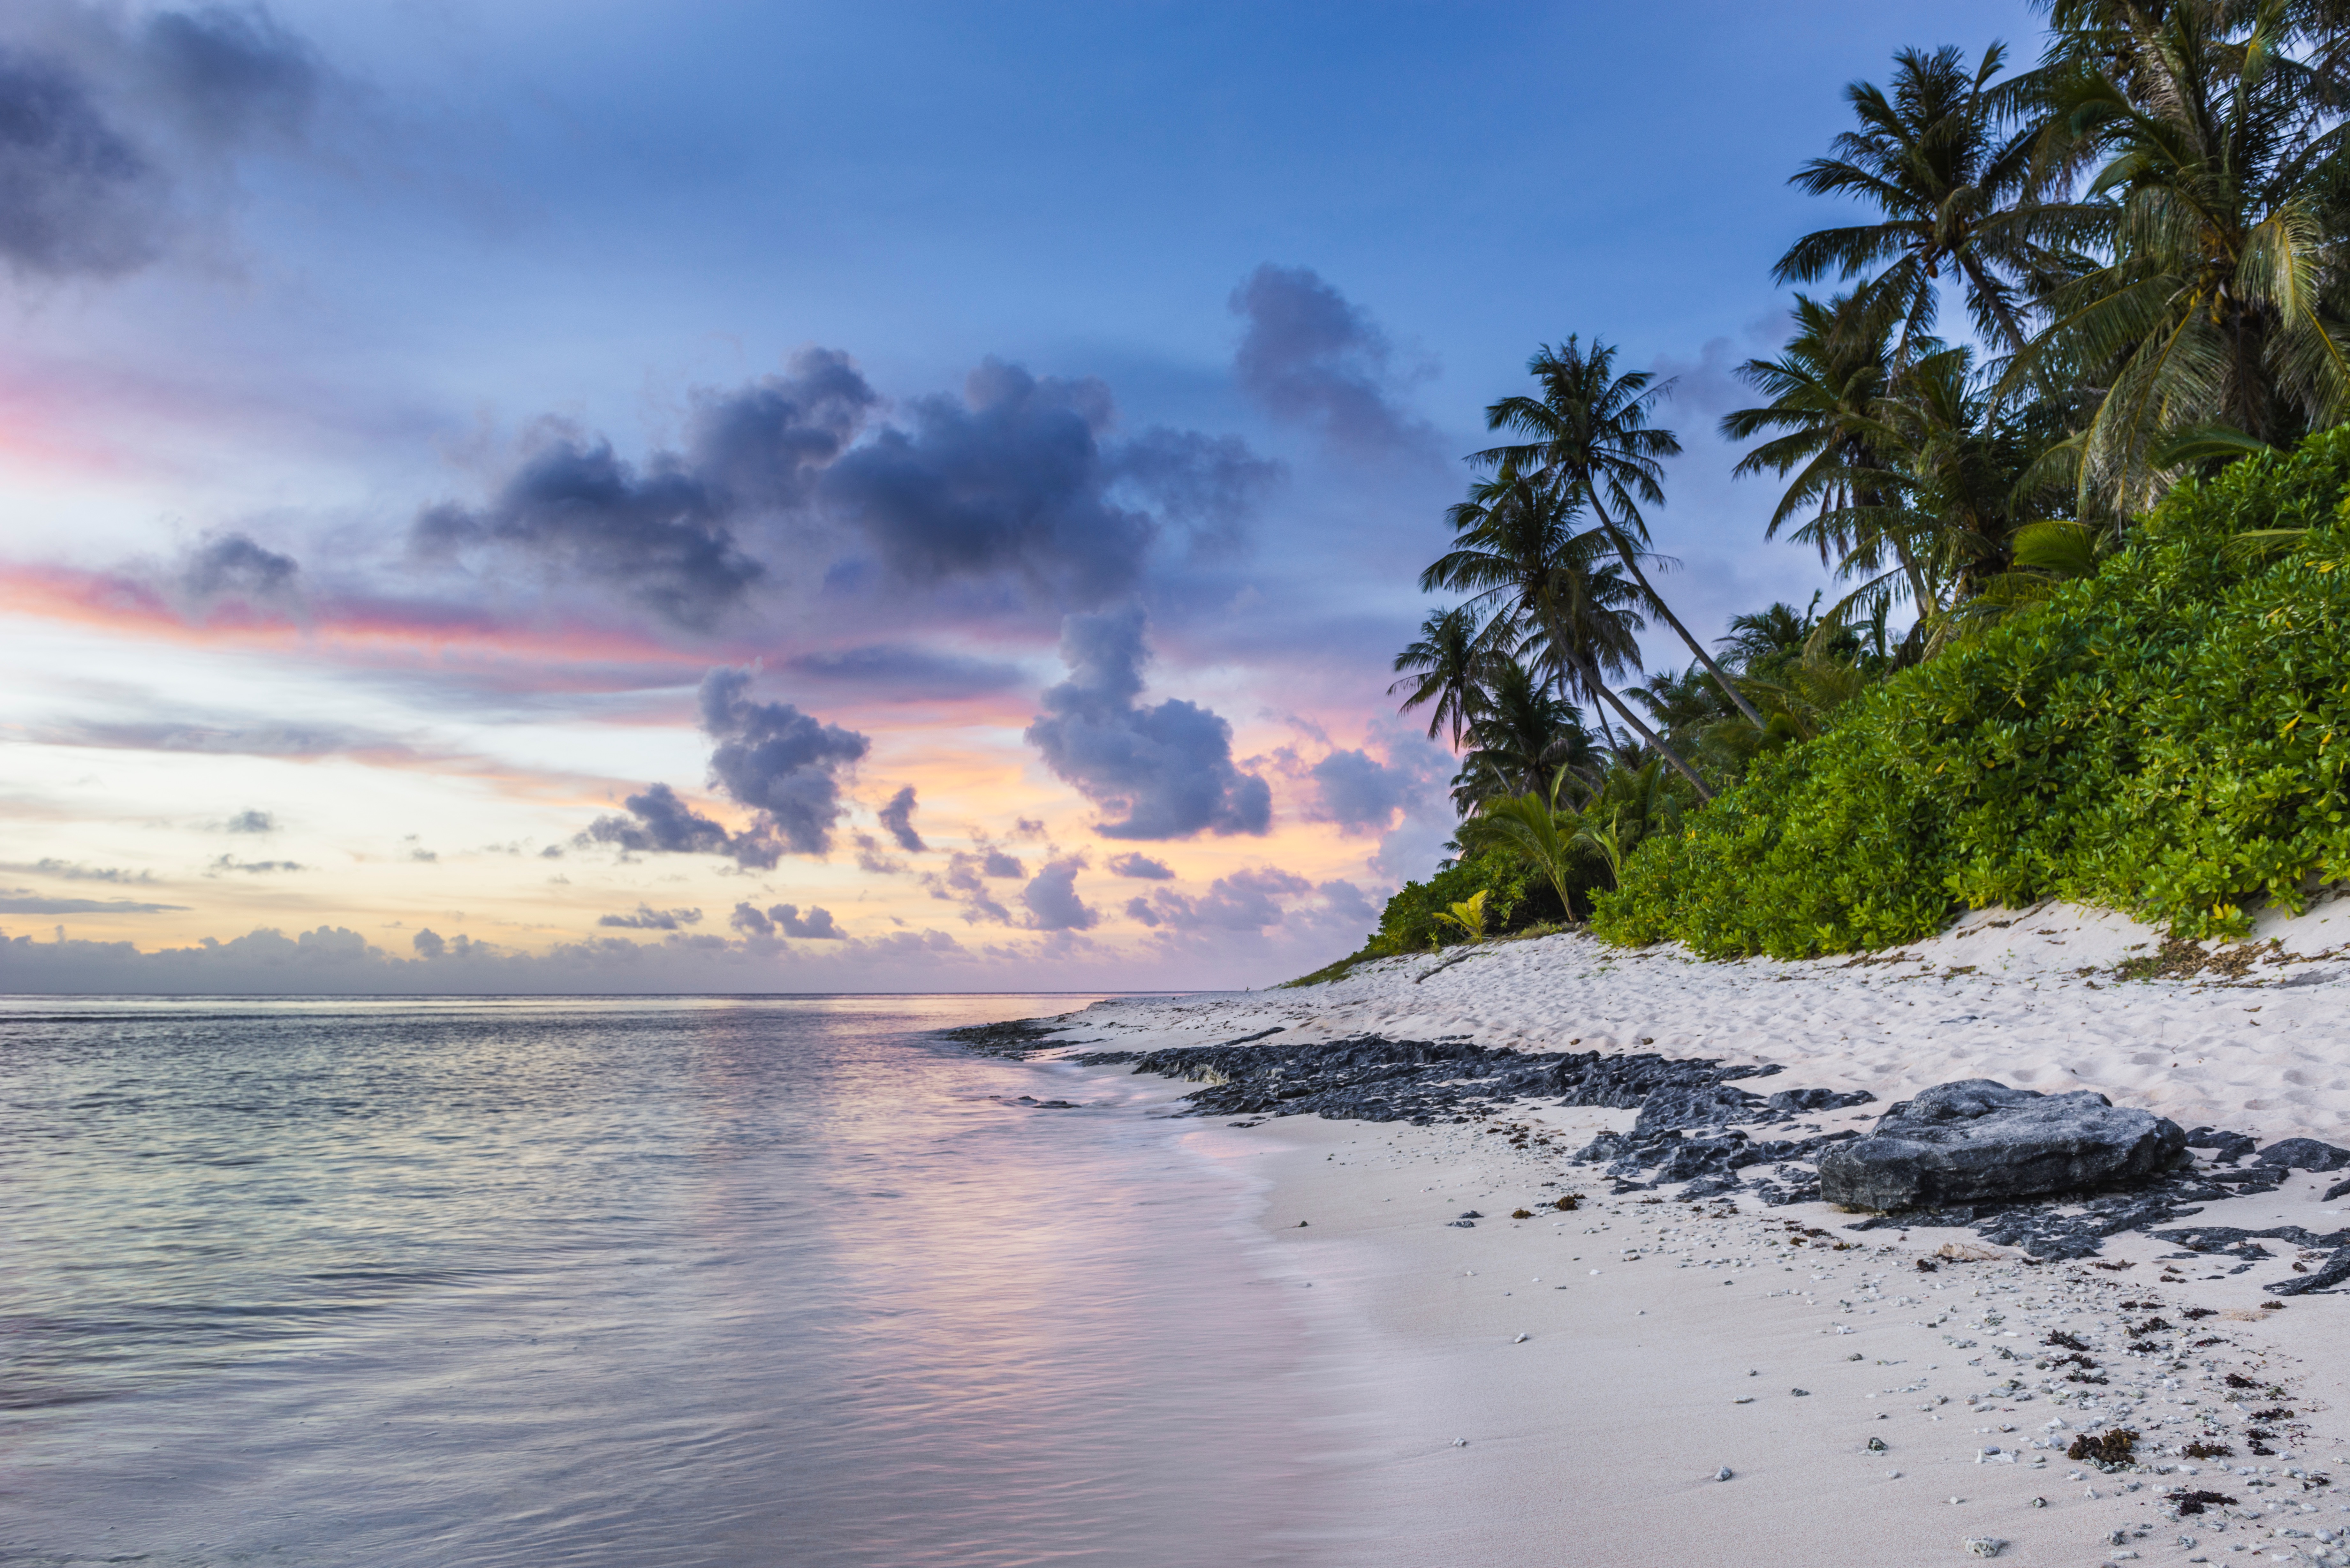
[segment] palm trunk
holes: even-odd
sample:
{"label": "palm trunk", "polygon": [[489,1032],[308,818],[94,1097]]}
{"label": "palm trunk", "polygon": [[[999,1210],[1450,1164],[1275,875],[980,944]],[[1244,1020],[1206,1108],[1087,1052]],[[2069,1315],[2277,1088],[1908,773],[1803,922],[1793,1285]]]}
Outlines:
{"label": "palm trunk", "polygon": [[1607,686],[1587,659],[1576,659],[1577,668],[1587,688],[1605,702],[1615,707],[1628,727],[1686,778],[1697,791],[1701,801],[1711,801],[1713,793],[1690,764],[1638,719],[1623,701]]}
{"label": "palm trunk", "polygon": [[1700,644],[1651,587],[1638,565],[1628,540],[1598,505],[1595,488],[1592,499],[1593,509],[1644,596],[1684,642],[1733,705],[1759,731],[1763,725],[1762,718],[1718,664]]}

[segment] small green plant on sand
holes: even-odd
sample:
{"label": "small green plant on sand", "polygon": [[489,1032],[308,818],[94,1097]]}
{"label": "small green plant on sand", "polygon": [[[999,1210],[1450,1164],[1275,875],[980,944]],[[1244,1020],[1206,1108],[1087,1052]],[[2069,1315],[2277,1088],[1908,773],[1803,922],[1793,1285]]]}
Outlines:
{"label": "small green plant on sand", "polygon": [[1468,899],[1451,904],[1449,909],[1436,912],[1433,919],[1461,930],[1470,942],[1482,942],[1485,936],[1487,890],[1481,888]]}

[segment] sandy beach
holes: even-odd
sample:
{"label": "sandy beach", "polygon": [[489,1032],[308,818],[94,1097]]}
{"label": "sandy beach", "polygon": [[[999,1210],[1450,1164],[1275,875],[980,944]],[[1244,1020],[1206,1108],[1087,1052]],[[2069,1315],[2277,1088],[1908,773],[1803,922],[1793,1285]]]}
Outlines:
{"label": "sandy beach", "polygon": [[[2340,1295],[2264,1291],[2327,1253],[2277,1238],[2203,1254],[2140,1230],[2109,1236],[2093,1257],[2043,1261],[1955,1227],[1852,1229],[1867,1217],[1815,1201],[1770,1205],[1746,1188],[1690,1202],[1679,1183],[1625,1188],[1572,1156],[1599,1132],[1629,1128],[1635,1113],[1532,1100],[1421,1125],[1274,1115],[1200,1122],[1195,1143],[1262,1183],[1259,1252],[1270,1285],[1293,1293],[1318,1346],[1312,1374],[1356,1414],[1333,1425],[1324,1458],[1351,1498],[1344,1558],[1367,1563],[1909,1564],[1978,1559],[2047,1563],[2350,1560],[2331,1543],[2350,1531],[2350,1363]],[[1859,960],[1706,964],[1668,949],[1623,952],[1575,933],[1383,962],[1319,988],[1099,1004],[1068,1018],[1050,1055],[1201,1044],[1279,1030],[1268,1047],[1369,1034],[1553,1051],[1645,1052],[1783,1068],[1767,1085],[1869,1091],[1875,1102],[1811,1116],[1807,1127],[1866,1129],[1889,1104],[1939,1081],[1981,1076],[2043,1092],[2090,1088],[2180,1122],[2274,1139],[2350,1135],[2349,903],[2322,903],[2230,949],[2187,950],[2115,915],[2056,906],[1974,914],[1932,941]],[[2200,1204],[2166,1225],[2339,1231],[2350,1201],[2322,1197],[2348,1173],[2293,1172],[2275,1189]],[[2138,1434],[2132,1462],[2109,1468],[2066,1457],[2076,1439],[2121,1428]],[[1074,1085],[1128,1067],[1065,1068]],[[1165,1112],[1199,1085],[1167,1081]]]}

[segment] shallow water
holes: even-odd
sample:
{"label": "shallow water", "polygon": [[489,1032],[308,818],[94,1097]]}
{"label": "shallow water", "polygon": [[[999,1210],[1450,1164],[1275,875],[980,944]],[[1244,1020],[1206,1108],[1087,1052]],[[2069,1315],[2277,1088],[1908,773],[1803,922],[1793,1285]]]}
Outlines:
{"label": "shallow water", "polygon": [[[1133,1091],[1058,1069],[979,1059],[921,1035],[945,1024],[1067,1011],[1086,997],[0,1002],[0,1559],[35,1563],[522,1564],[1177,1564],[1310,1562],[1313,1500],[1297,1321],[1252,1267],[1236,1221],[1251,1201],[1242,1183],[1187,1146],[1191,1128],[1111,1101]],[[1021,1094],[1089,1101],[1067,1112],[1009,1104]]]}

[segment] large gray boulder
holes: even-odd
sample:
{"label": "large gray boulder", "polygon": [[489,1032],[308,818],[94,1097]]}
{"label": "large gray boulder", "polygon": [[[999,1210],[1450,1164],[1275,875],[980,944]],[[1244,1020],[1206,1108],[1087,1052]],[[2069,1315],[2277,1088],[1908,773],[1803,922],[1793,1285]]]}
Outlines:
{"label": "large gray boulder", "polygon": [[2187,1134],[2174,1123],[2142,1110],[2114,1106],[2103,1094],[2083,1090],[2055,1096],[2012,1088],[1991,1080],[1974,1079],[1938,1085],[1890,1107],[1870,1136],[1824,1150],[1817,1162],[1823,1199],[1863,1210],[1895,1210],[2036,1196],[2147,1178],[2177,1166],[2184,1157]]}

